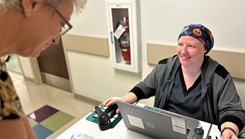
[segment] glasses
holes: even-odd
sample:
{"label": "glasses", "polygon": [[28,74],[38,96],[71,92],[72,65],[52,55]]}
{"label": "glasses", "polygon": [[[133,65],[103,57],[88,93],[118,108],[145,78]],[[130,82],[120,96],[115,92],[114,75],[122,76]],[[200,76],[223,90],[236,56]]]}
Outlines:
{"label": "glasses", "polygon": [[60,30],[60,33],[59,33],[61,36],[65,34],[70,30],[71,30],[73,26],[72,26],[62,14],[50,3],[47,1],[48,4],[53,8],[54,8],[54,9],[58,15],[62,18],[63,21],[64,19],[65,24],[63,24]]}

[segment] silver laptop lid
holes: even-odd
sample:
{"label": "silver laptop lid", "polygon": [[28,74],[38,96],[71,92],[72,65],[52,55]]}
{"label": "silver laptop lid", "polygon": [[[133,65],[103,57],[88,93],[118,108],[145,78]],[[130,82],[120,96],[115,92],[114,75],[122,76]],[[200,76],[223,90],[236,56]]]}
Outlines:
{"label": "silver laptop lid", "polygon": [[144,134],[148,136],[156,138],[177,139],[192,139],[192,138],[194,134],[194,128],[198,127],[199,121],[191,118],[174,113],[153,107],[151,107],[141,103],[137,103],[131,104],[120,101],[116,101],[119,108],[124,122],[126,127],[131,130]]}

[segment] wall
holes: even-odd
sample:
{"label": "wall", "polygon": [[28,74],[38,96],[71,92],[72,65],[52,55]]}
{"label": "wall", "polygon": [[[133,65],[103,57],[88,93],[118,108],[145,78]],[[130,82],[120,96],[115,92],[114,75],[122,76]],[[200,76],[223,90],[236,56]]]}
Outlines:
{"label": "wall", "polygon": [[68,53],[69,63],[70,63],[72,79],[75,93],[88,97],[101,101],[103,101],[108,98],[112,96],[121,96],[128,92],[131,87],[135,84],[141,79],[141,75],[139,74],[135,74],[118,70],[114,70],[111,66],[111,62],[110,59],[98,56],[86,54],[82,54],[74,52],[69,51]]}
{"label": "wall", "polygon": [[107,30],[106,13],[105,4],[104,0],[88,0],[88,2],[84,11],[80,14],[73,14],[72,19],[71,17],[71,22],[73,26],[73,28],[70,32],[69,30],[69,34],[73,34],[89,36],[103,37],[107,37]]}
{"label": "wall", "polygon": [[[243,42],[244,34],[245,28],[241,27],[245,24],[245,19],[243,17],[245,10],[242,6],[245,2],[245,1],[241,0],[234,1],[228,0],[224,2],[220,0],[213,1],[211,0],[200,0],[197,2],[194,0],[189,0],[185,1],[177,0],[175,2],[166,0],[154,0],[154,2],[145,1],[143,0],[142,3],[142,16],[144,24],[142,28],[145,33],[143,34],[146,41],[150,41],[162,43],[176,43],[177,38],[184,25],[187,25],[191,23],[201,23],[208,27],[213,33],[215,41],[215,45],[214,49],[218,48],[225,49],[231,49],[229,50],[237,49],[241,51],[245,52],[245,48]],[[154,15],[160,15],[158,16],[152,16]]]}
{"label": "wall", "polygon": [[[128,92],[135,84],[142,79],[141,73],[137,73],[137,74],[129,72],[113,69],[112,64],[110,57],[106,57],[84,53],[80,53],[72,51],[67,51],[67,57],[74,91],[76,94],[92,98],[99,101],[103,101],[108,98],[114,96],[121,96]],[[95,37],[108,38],[107,34],[107,24],[105,4],[105,0],[89,0],[85,10],[84,10],[82,14],[77,15],[73,15],[71,22],[74,27],[68,34]]]}
{"label": "wall", "polygon": [[[163,44],[170,44],[175,45],[177,37],[183,26],[192,23],[202,23],[211,29],[215,38],[215,45],[214,49],[223,49],[245,51],[243,41],[243,34],[245,30],[243,27],[245,20],[244,16],[245,10],[242,6],[245,5],[245,1],[241,0],[234,1],[230,0],[224,2],[220,0],[215,1],[209,0],[201,0],[197,2],[194,0],[183,1],[179,0],[174,1],[162,0],[146,1],[148,0],[140,0],[141,16],[141,20],[142,32],[141,36],[142,40],[142,74],[134,74],[127,72],[119,71],[112,68],[110,58],[78,53],[69,52],[68,57],[74,78],[73,79],[75,89],[75,93],[82,95],[89,96],[98,100],[102,101],[112,96],[121,96],[134,86],[134,84],[141,80],[152,70],[153,66],[147,64],[146,57],[146,42],[155,42]],[[73,16],[71,21],[75,28],[68,33],[72,34],[91,36],[98,36],[107,37],[107,25],[105,7],[105,1],[89,0],[86,8],[83,14]],[[241,96],[245,99],[243,92],[245,92],[245,80],[235,80],[236,85]],[[152,103],[153,99],[145,101],[147,103]]]}
{"label": "wall", "polygon": [[19,56],[19,58],[21,65],[24,77],[31,79],[35,78],[34,77],[30,62],[30,59],[28,58]]}
{"label": "wall", "polygon": [[[97,56],[84,53],[79,53],[71,51],[67,51],[67,59],[69,64],[74,90],[76,94],[83,95],[97,100],[102,101],[112,96],[120,96],[128,92],[135,84],[141,80],[152,70],[153,66],[147,64],[146,45],[147,42],[176,45],[177,37],[183,26],[192,23],[201,23],[207,26],[213,33],[215,40],[215,44],[214,49],[231,50],[245,52],[245,48],[243,43],[245,28],[244,29],[245,22],[244,13],[245,15],[244,0],[235,0],[237,1],[228,0],[224,1],[220,0],[199,0],[198,2],[195,0],[177,0],[173,1],[167,0],[140,0],[141,16],[141,33],[142,43],[142,73],[138,74],[116,70],[111,65],[111,61],[110,57]],[[105,0],[89,0],[85,10],[84,10],[82,14],[72,16],[71,24],[75,27],[67,34],[74,34],[83,36],[100,37],[107,37],[107,24],[105,4]],[[239,93],[244,101],[245,99],[245,80],[234,79]],[[153,100],[152,99],[144,101],[145,103],[152,104]],[[245,103],[243,105],[245,108]]]}

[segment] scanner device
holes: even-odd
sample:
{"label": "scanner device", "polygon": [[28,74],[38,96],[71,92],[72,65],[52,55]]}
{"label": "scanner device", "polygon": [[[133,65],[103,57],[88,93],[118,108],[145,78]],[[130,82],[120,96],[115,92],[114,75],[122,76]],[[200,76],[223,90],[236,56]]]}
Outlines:
{"label": "scanner device", "polygon": [[114,117],[114,116],[116,113],[116,111],[118,108],[117,104],[114,104],[110,106],[105,110],[105,112],[109,117],[110,118]]}
{"label": "scanner device", "polygon": [[108,129],[112,127],[112,122],[111,124],[110,117],[106,114],[108,113],[103,112],[100,108],[99,106],[95,106],[95,112],[97,113],[98,117],[98,125],[101,131],[107,130]]}

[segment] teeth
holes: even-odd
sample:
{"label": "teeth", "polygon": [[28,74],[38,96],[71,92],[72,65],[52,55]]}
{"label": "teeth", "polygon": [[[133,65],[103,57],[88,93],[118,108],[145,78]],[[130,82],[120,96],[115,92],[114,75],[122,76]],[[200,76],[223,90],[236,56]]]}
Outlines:
{"label": "teeth", "polygon": [[187,59],[190,57],[183,57],[181,58]]}

